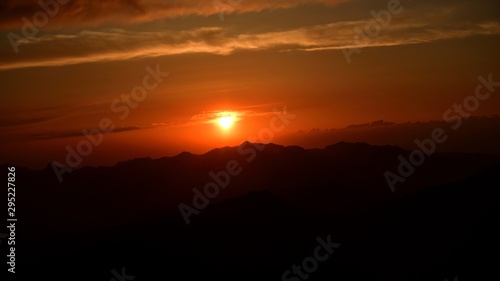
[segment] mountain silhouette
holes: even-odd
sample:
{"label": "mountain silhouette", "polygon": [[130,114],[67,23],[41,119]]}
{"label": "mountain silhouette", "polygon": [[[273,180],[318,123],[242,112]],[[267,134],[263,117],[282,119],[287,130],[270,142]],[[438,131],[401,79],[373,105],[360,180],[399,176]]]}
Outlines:
{"label": "mountain silhouette", "polygon": [[[66,174],[62,183],[58,181],[50,165],[39,171],[23,168],[17,168],[17,201],[19,222],[19,267],[31,268],[23,273],[28,278],[47,275],[53,280],[107,280],[113,278],[110,270],[126,267],[126,272],[140,280],[158,280],[158,276],[178,280],[281,280],[284,272],[313,254],[319,236],[342,245],[309,276],[308,280],[442,280],[456,276],[461,280],[478,280],[478,276],[490,276],[498,266],[496,251],[500,250],[498,230],[500,198],[500,156],[459,153],[434,153],[392,192],[383,176],[386,171],[398,171],[398,156],[408,157],[411,152],[395,146],[375,146],[364,143],[337,143],[321,149],[305,149],[300,147],[246,142],[237,147],[218,148],[201,155],[184,152],[176,156],[156,159],[144,158],[121,162],[113,167],[85,167]],[[193,207],[194,189],[202,191],[205,185],[218,182],[211,175],[227,170],[228,162],[238,162],[239,171],[196,215],[192,215],[188,226],[178,208],[182,203]]]}

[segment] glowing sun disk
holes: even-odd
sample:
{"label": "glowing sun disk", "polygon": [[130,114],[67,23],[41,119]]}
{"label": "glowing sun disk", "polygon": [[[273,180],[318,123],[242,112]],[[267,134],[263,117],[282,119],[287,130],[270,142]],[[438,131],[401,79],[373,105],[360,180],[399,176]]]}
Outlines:
{"label": "glowing sun disk", "polygon": [[218,122],[221,127],[225,129],[230,128],[234,123],[234,117],[230,116],[223,116],[218,119]]}

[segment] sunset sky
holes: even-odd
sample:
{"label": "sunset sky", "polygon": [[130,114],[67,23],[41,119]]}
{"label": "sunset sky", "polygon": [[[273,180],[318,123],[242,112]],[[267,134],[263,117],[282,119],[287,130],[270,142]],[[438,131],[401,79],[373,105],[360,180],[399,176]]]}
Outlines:
{"label": "sunset sky", "polygon": [[[84,138],[81,130],[91,131],[100,128],[101,119],[110,120],[115,127],[83,161],[82,165],[108,165],[135,157],[157,157],[174,155],[183,151],[202,153],[216,147],[239,144],[272,127],[272,120],[287,120],[275,136],[318,128],[336,128],[379,120],[398,122],[440,120],[447,109],[474,93],[480,75],[500,82],[500,2],[496,0],[473,1],[411,0],[394,1],[380,0],[219,0],[108,0],[96,1],[74,0],[41,0],[50,4],[44,9],[34,0],[8,0],[0,2],[0,129],[0,161],[40,168],[55,160],[64,163],[67,146],[74,147]],[[113,109],[126,104],[120,100],[146,81],[151,88],[140,102],[119,111]],[[481,103],[474,115],[491,115],[500,113],[500,98],[498,94]],[[390,14],[390,22],[377,24],[373,14]],[[371,22],[373,36],[355,37]],[[153,77],[151,73],[159,71],[168,75]]]}

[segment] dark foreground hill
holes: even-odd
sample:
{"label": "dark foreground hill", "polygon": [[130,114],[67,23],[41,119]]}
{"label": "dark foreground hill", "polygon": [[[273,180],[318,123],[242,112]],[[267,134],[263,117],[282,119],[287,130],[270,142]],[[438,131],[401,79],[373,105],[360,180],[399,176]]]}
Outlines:
{"label": "dark foreground hill", "polygon": [[[451,153],[432,155],[392,192],[383,176],[387,170],[396,172],[399,164],[398,156],[408,157],[409,152],[393,146],[372,146],[361,143],[340,143],[321,149],[307,150],[297,147],[244,143],[240,146],[217,149],[202,155],[183,153],[174,157],[155,159],[138,159],[120,163],[114,167],[83,168],[65,175],[63,183],[59,183],[51,167],[40,172],[19,168],[17,175],[18,240],[17,267],[20,280],[50,279],[57,280],[119,280],[111,270],[122,273],[122,269],[136,280],[443,280],[459,276],[458,280],[496,279],[498,265],[500,209],[500,158],[488,155]],[[189,217],[189,226],[178,209],[181,203],[193,208],[194,187],[201,191],[209,183],[218,183],[228,183],[217,195],[207,199],[208,205]],[[322,261],[306,259],[315,255],[319,241],[330,241],[336,248],[321,248]],[[231,175],[228,163],[238,163],[238,174]],[[230,174],[227,178],[210,174],[221,175],[221,171]]]}

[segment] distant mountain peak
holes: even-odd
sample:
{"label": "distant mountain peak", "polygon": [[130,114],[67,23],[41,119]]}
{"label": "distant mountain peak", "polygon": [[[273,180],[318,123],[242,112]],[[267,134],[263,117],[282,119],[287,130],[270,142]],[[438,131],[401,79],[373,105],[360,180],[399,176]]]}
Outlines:
{"label": "distant mountain peak", "polygon": [[173,157],[176,158],[184,158],[188,157],[197,156],[197,155],[190,152],[184,151],[180,153]]}

